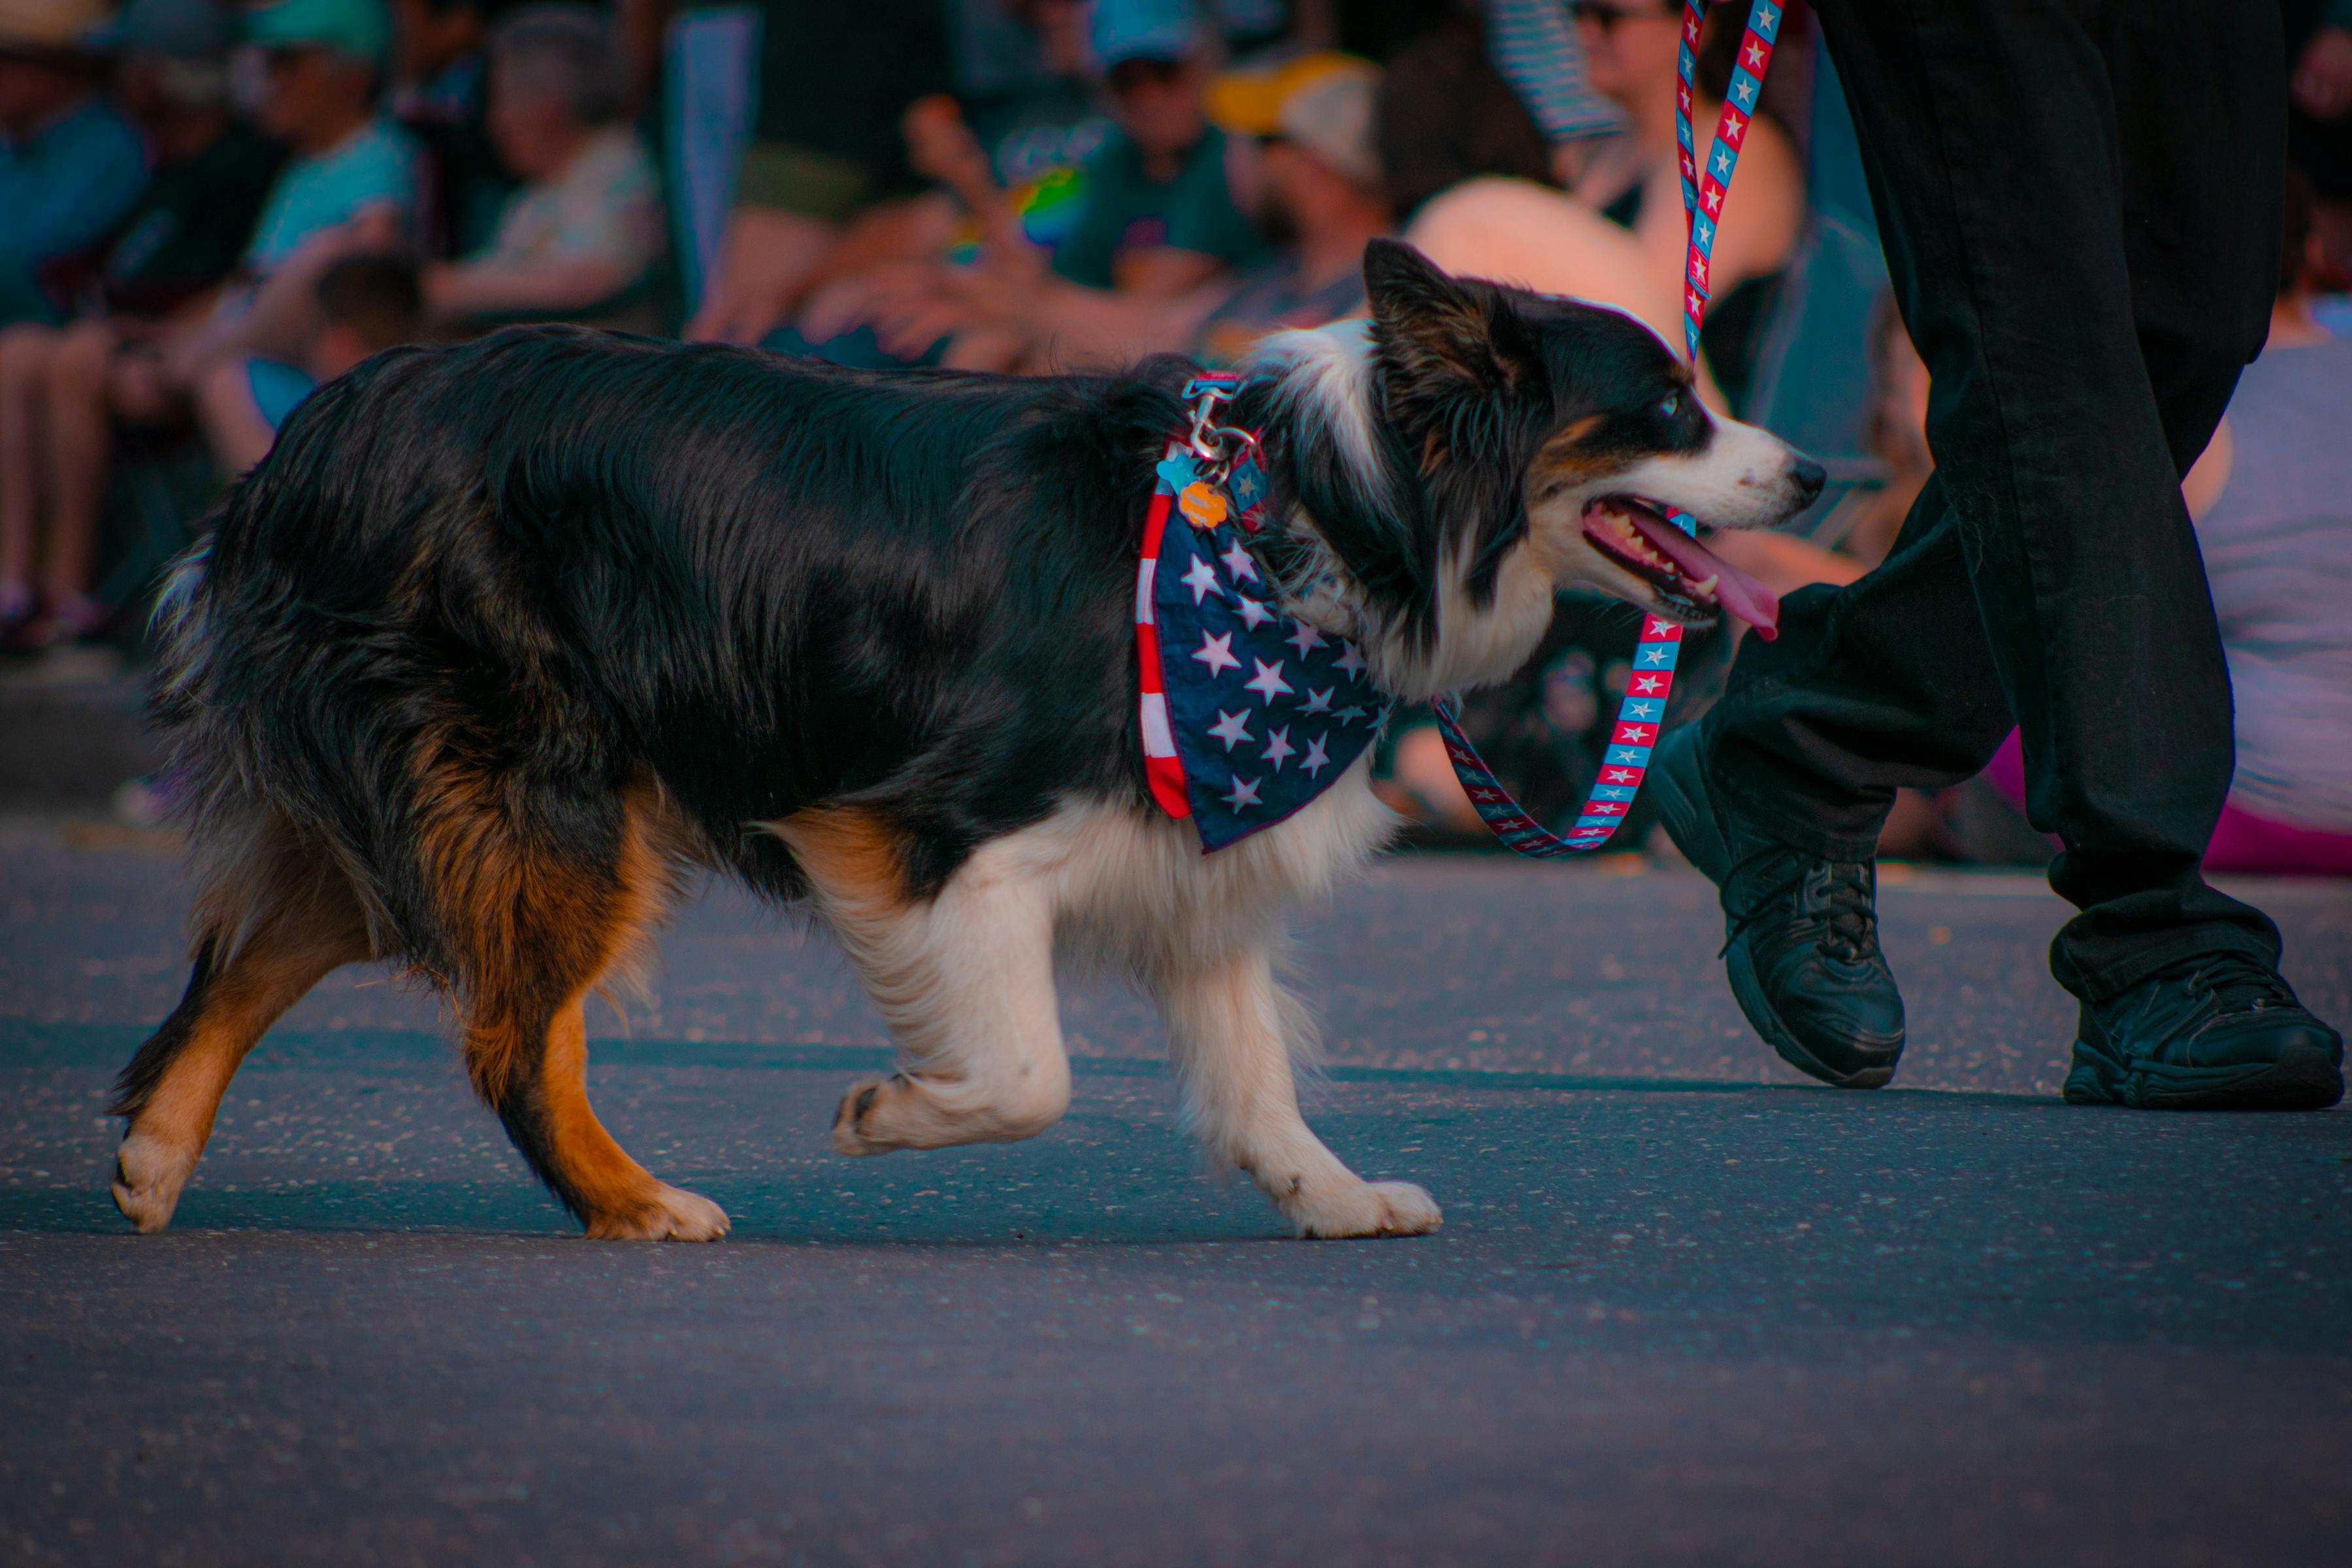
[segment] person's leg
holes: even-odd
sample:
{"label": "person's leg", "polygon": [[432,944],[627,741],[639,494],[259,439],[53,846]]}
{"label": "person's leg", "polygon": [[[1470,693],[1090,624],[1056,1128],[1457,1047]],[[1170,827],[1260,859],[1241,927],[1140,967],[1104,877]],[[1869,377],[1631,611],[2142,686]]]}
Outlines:
{"label": "person's leg", "polygon": [[21,324],[0,331],[0,621],[15,619],[31,612],[34,569],[42,483],[39,458],[43,406],[50,364],[56,356],[58,336],[54,330],[35,324]]}
{"label": "person's leg", "polygon": [[[2247,234],[2272,235],[2277,153],[2263,141],[2280,68],[2276,39],[2218,0],[2126,6],[1937,0],[1823,0],[1824,32],[1855,113],[1899,303],[1933,379],[1928,426],[1939,469],[1885,567],[1844,591],[1793,597],[1780,645],[1752,645],[1711,724],[1713,778],[1759,831],[1833,859],[1864,859],[1895,786],[1949,784],[1982,765],[2016,716],[2025,734],[2032,820],[2066,842],[2053,884],[2084,910],[2053,950],[2058,977],[2081,994],[2113,995],[2181,956],[2230,947],[2271,961],[2276,934],[2261,914],[2205,887],[2196,868],[2227,788],[2231,756],[2226,667],[2178,479],[2211,432],[2237,367],[2259,344],[2269,265]],[[2133,139],[2150,130],[2159,91],[2184,129],[2151,148]],[[2171,217],[2154,240],[2125,234],[2160,202]],[[2231,236],[2184,248],[2163,241],[2205,225]],[[2201,296],[2200,309],[2148,310],[2150,296]]]}
{"label": "person's leg", "polygon": [[316,384],[305,372],[275,361],[232,358],[217,362],[200,376],[195,396],[199,422],[224,472],[239,476],[266,458],[274,444],[277,428]]}
{"label": "person's leg", "polygon": [[52,550],[47,579],[53,602],[80,599],[89,590],[91,560],[113,451],[113,433],[110,384],[119,334],[108,323],[92,321],[77,324],[65,331],[48,372],[46,392],[47,416],[47,479],[51,498]]}

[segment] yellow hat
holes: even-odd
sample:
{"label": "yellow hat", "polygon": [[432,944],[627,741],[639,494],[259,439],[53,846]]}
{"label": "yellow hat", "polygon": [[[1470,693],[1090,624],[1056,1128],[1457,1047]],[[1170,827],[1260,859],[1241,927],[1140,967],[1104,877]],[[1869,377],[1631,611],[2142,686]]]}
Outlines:
{"label": "yellow hat", "polygon": [[1377,68],[1359,58],[1336,51],[1317,51],[1271,64],[1218,73],[1208,88],[1206,101],[1210,120],[1231,135],[1263,136],[1275,134],[1279,128],[1282,107],[1293,94],[1337,74],[1377,71]]}

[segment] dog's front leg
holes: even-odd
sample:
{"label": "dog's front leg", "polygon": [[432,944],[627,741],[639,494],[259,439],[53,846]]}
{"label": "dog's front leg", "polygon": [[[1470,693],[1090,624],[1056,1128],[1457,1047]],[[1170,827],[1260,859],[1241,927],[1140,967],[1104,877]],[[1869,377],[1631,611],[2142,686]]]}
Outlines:
{"label": "dog's front leg", "polygon": [[1368,1183],[1349,1170],[1305,1124],[1297,1109],[1289,1043],[1301,1017],[1298,1004],[1278,987],[1264,950],[1244,950],[1160,979],[1157,987],[1192,1124],[1213,1157],[1246,1171],[1304,1237],[1332,1237],[1422,1234],[1439,1227],[1442,1213],[1423,1188],[1403,1182]]}
{"label": "dog's front leg", "polygon": [[808,813],[774,825],[817,887],[820,907],[900,1047],[904,1066],[897,1074],[853,1082],[838,1105],[831,1134],[835,1150],[850,1156],[1029,1138],[1058,1121],[1070,1101],[1070,1072],[1060,1030],[1053,965],[1054,923],[1049,892],[1017,849],[1003,842],[973,856],[932,900],[910,900],[899,889],[896,857],[882,828],[846,813]]}

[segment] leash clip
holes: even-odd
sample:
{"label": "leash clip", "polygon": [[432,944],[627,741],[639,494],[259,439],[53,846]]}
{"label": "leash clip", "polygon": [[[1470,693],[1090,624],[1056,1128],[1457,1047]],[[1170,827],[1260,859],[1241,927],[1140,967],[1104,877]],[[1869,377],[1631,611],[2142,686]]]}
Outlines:
{"label": "leash clip", "polygon": [[1202,377],[1188,382],[1183,392],[1193,402],[1191,427],[1186,438],[1186,447],[1197,461],[1202,477],[1214,483],[1223,483],[1244,456],[1255,457],[1259,448],[1259,438],[1251,431],[1216,422],[1220,405],[1231,402],[1241,389],[1238,381],[1222,382]]}

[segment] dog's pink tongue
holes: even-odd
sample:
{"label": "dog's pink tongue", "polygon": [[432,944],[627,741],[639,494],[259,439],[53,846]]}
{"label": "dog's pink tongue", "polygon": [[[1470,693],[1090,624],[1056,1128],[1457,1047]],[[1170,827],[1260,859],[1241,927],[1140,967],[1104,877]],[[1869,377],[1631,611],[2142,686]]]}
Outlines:
{"label": "dog's pink tongue", "polygon": [[1716,592],[1718,602],[1727,612],[1753,627],[1759,636],[1769,641],[1777,637],[1778,597],[1761,583],[1709,552],[1697,541],[1664,519],[1629,508],[1635,530],[1656,550],[1673,561],[1691,582],[1700,582],[1712,575],[1717,579]]}

